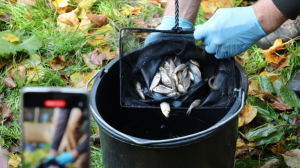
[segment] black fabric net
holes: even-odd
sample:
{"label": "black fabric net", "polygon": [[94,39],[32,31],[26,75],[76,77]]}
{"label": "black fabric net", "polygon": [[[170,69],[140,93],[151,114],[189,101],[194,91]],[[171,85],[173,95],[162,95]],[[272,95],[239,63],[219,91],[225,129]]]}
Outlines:
{"label": "black fabric net", "polygon": [[[238,87],[239,83],[236,75],[237,71],[235,67],[235,61],[227,59],[220,60],[216,59],[213,55],[206,53],[203,47],[197,46],[192,42],[183,40],[177,41],[159,40],[151,43],[144,47],[144,40],[151,31],[130,30],[126,30],[119,36],[121,37],[120,42],[121,51],[120,56],[120,73],[121,81],[120,85],[121,91],[120,102],[122,107],[137,108],[160,108],[160,102],[166,102],[170,103],[172,109],[187,109],[194,100],[200,99],[202,103],[199,108],[206,108],[210,109],[223,108],[231,108],[235,100],[237,95],[234,89]],[[167,58],[176,56],[179,57],[182,63],[190,64],[191,59],[195,60],[200,63],[200,69],[202,76],[199,82],[193,82],[186,93],[171,97],[165,95],[159,96],[149,90],[153,78],[156,73],[161,65],[162,67]],[[140,98],[134,86],[134,80],[140,81],[142,87],[142,91],[145,96],[145,100]],[[215,77],[212,83],[220,89],[214,90],[209,87],[208,81],[213,75]]]}

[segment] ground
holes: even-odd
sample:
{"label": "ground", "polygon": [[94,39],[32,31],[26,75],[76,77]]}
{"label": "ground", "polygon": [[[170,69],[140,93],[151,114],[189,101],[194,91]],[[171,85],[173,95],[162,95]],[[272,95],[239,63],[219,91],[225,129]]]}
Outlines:
{"label": "ground", "polygon": [[[93,0],[55,0],[51,1],[41,0],[36,1],[20,0],[16,4],[14,0],[0,0],[0,104],[1,102],[0,113],[1,128],[0,135],[2,152],[7,149],[10,165],[16,167],[20,166],[20,140],[21,132],[20,123],[20,90],[26,86],[53,86],[83,88],[88,80],[95,72],[103,67],[112,59],[118,56],[118,33],[121,27],[132,27],[155,28],[160,22],[164,9],[164,4],[160,1],[148,1],[144,0],[132,1],[103,0],[99,1]],[[275,92],[262,87],[271,80],[272,84],[287,85],[300,69],[300,47],[296,41],[292,40],[284,45],[279,42],[272,49],[265,51],[254,45],[244,53],[235,58],[244,68],[248,76],[250,86],[248,94],[247,106],[239,116],[239,134],[237,147],[236,168],[260,167],[270,160],[275,159],[277,165],[281,167],[291,166],[289,160],[293,160],[293,155],[286,152],[295,153],[300,158],[299,151],[293,149],[298,149],[300,131],[299,118],[299,98],[287,99],[295,94],[287,88],[274,86]],[[103,167],[97,125],[91,118],[91,159],[93,167]],[[196,25],[204,23],[216,11],[210,11],[204,7],[199,9]],[[247,6],[252,2],[233,1],[232,6]],[[211,2],[213,8],[217,9],[221,5]],[[200,40],[195,43],[201,45]]]}

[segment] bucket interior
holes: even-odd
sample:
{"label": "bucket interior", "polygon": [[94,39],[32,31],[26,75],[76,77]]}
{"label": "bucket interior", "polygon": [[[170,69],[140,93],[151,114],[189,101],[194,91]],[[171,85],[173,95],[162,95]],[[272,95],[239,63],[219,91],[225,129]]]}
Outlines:
{"label": "bucket interior", "polygon": [[96,107],[102,118],[111,126],[117,130],[126,134],[139,138],[157,140],[173,138],[184,136],[202,131],[214,125],[224,117],[230,109],[226,108],[227,109],[193,109],[191,114],[187,115],[184,113],[177,113],[171,109],[171,114],[169,118],[164,117],[164,116],[159,108],[124,108],[120,106],[120,94],[119,61],[114,61],[105,67],[109,71],[104,75],[103,75],[98,85],[94,85],[93,87],[97,87],[95,97]]}

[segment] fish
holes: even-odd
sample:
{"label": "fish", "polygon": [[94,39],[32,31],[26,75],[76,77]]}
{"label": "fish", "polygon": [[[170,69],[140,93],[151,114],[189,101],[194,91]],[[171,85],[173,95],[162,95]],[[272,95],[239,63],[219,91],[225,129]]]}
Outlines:
{"label": "fish", "polygon": [[175,81],[171,78],[170,77],[171,83],[171,88],[175,90],[176,91],[177,90]]}
{"label": "fish", "polygon": [[163,114],[166,118],[169,118],[171,109],[170,106],[170,104],[166,102],[162,102],[161,104],[160,102],[160,106]]}
{"label": "fish", "polygon": [[192,72],[189,71],[189,74],[191,81],[195,81],[194,74],[193,76]]}
{"label": "fish", "polygon": [[185,78],[182,80],[182,84],[185,90],[189,90],[188,89],[190,86],[191,81],[189,75],[187,75],[186,78]]}
{"label": "fish", "polygon": [[186,90],[185,90],[183,85],[181,83],[180,85],[179,83],[178,88],[179,93],[186,93],[188,91]]}
{"label": "fish", "polygon": [[172,74],[175,70],[176,66],[173,60],[171,59],[169,59],[170,65],[170,73]]}
{"label": "fish", "polygon": [[159,72],[157,72],[154,77],[151,83],[150,88],[149,89],[151,93],[153,89],[153,88],[157,86],[159,84],[161,76]]}
{"label": "fish", "polygon": [[185,64],[181,64],[175,68],[174,72],[175,74],[179,71],[185,70],[183,69],[187,67],[187,65]]}
{"label": "fish", "polygon": [[195,65],[199,68],[200,68],[200,66],[199,62],[196,61],[192,59],[191,58],[190,62]]}
{"label": "fish", "polygon": [[167,61],[165,61],[164,66],[164,68],[169,68],[170,66],[169,62]]}
{"label": "fish", "polygon": [[171,97],[177,96],[180,95],[178,92],[173,92],[171,93],[166,95],[166,96]]}
{"label": "fish", "polygon": [[161,78],[161,82],[166,86],[172,88],[172,85],[170,77],[169,77],[167,72],[166,71],[163,67],[160,67],[159,70],[160,70]]}
{"label": "fish", "polygon": [[155,92],[163,94],[168,94],[174,92],[174,90],[163,85],[159,85],[157,86],[152,90]]}
{"label": "fish", "polygon": [[196,74],[200,79],[201,77],[201,73],[199,69],[196,65],[192,64],[190,64],[190,68],[194,74]]}
{"label": "fish", "polygon": [[196,108],[196,107],[200,106],[201,101],[202,100],[198,99],[193,102],[192,103],[189,108],[186,114],[190,115],[192,109]]}
{"label": "fish", "polygon": [[141,89],[141,86],[140,81],[139,83],[136,79],[134,83],[134,84],[138,94],[139,95],[141,99],[145,100],[145,97]]}
{"label": "fish", "polygon": [[181,82],[182,78],[182,73],[180,72],[177,73],[178,81]]}
{"label": "fish", "polygon": [[188,67],[186,67],[182,72],[182,79],[184,79],[188,74]]}
{"label": "fish", "polygon": [[174,81],[176,86],[178,87],[179,82],[178,79],[177,75],[174,73],[172,73],[171,77]]}
{"label": "fish", "polygon": [[175,56],[174,62],[176,66],[176,67],[180,65],[181,63],[181,62],[178,56]]}
{"label": "fish", "polygon": [[209,80],[208,82],[209,86],[212,90],[219,90],[219,87],[213,84],[212,81],[215,77],[216,76],[212,76]]}

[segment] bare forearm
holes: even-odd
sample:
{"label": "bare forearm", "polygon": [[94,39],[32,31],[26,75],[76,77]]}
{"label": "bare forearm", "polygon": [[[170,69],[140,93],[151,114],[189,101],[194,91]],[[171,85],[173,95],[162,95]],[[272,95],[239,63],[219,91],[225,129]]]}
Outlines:
{"label": "bare forearm", "polygon": [[273,0],[261,0],[257,2],[253,7],[255,14],[261,26],[265,32],[265,33],[269,34],[278,29],[288,18],[282,14],[272,1]]}
{"label": "bare forearm", "polygon": [[[196,19],[197,15],[200,5],[201,0],[178,0],[179,2],[179,17],[187,20],[194,24],[195,24]],[[175,16],[175,0],[169,0],[166,7],[165,11],[164,16]]]}

